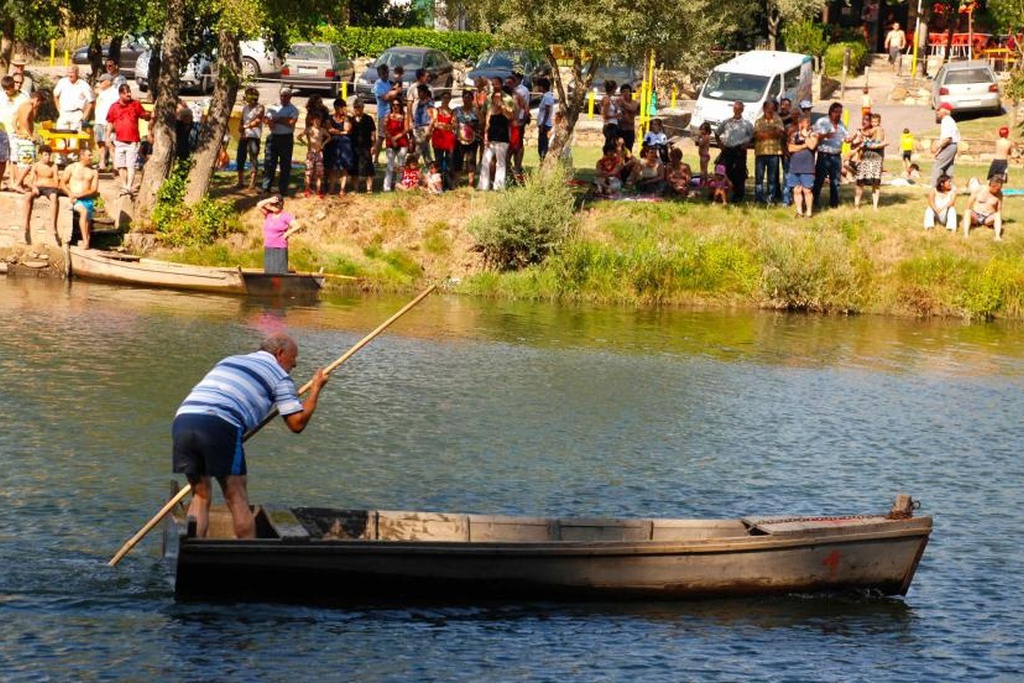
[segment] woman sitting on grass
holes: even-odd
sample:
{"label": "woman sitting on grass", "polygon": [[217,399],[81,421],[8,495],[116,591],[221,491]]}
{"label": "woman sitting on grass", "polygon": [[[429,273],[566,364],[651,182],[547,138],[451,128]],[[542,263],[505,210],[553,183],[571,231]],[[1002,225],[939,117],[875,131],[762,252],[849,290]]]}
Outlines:
{"label": "woman sitting on grass", "polygon": [[596,187],[598,196],[609,197],[617,195],[622,186],[621,176],[622,170],[622,161],[614,144],[606,143],[603,150],[604,154],[598,161],[596,165]]}
{"label": "woman sitting on grass", "polygon": [[641,195],[659,196],[665,192],[665,172],[664,167],[659,158],[658,150],[653,147],[646,147],[641,150],[641,159],[633,167],[629,181],[629,185],[635,188]]}

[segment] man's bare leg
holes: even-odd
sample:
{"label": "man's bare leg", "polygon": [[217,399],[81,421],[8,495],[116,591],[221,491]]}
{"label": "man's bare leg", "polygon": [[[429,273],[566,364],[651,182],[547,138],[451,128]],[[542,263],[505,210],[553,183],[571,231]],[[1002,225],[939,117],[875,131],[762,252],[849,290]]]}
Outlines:
{"label": "man's bare leg", "polygon": [[79,217],[79,226],[82,237],[82,246],[85,250],[90,248],[91,228],[90,220],[88,216],[88,210],[83,206],[75,206],[75,210]]}
{"label": "man's bare leg", "polygon": [[23,204],[22,219],[24,230],[25,243],[31,245],[31,215],[33,204],[35,197],[35,191],[29,191],[22,199]]}
{"label": "man's bare leg", "polygon": [[60,199],[58,195],[54,194],[49,197],[50,203],[50,224],[51,232],[57,245],[61,247],[62,241],[58,229],[58,222]]}
{"label": "man's bare leg", "polygon": [[196,532],[198,537],[203,538],[207,536],[209,523],[209,511],[211,504],[212,489],[209,477],[202,477],[191,483],[192,489],[192,495],[187,514],[196,519]]}
{"label": "man's bare leg", "polygon": [[247,490],[247,475],[234,476],[230,475],[225,477],[218,478],[228,507],[231,513],[236,537],[242,539],[255,538],[255,531],[254,520],[249,506]]}

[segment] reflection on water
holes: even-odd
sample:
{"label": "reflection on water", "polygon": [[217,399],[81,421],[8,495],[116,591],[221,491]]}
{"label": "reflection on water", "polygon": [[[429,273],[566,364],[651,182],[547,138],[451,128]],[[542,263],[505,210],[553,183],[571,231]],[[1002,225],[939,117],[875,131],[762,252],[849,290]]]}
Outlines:
{"label": "reflection on water", "polygon": [[169,422],[180,400],[209,367],[223,356],[251,348],[268,332],[287,329],[302,345],[296,379],[304,381],[316,366],[331,362],[408,301],[411,297],[334,294],[317,304],[289,306],[238,298],[0,278],[0,406],[7,428],[0,431],[0,678],[132,679],[144,675],[161,679],[290,680],[295,676],[368,680],[620,680],[637,677],[655,680],[970,680],[1011,676],[1020,669],[1021,592],[1015,582],[1016,531],[1021,525],[1022,360],[1018,325],[790,315],[771,312],[601,309],[431,296],[338,370],[321,399],[318,415],[300,437],[274,423],[247,444],[253,500],[271,503],[552,515],[680,517],[877,512],[902,490],[922,500],[937,527],[907,600],[810,596],[678,604],[529,605],[434,609],[328,610],[272,605],[176,605],[171,598],[172,572],[156,557],[157,535],[147,540],[114,572],[104,562],[159,507],[169,480]]}

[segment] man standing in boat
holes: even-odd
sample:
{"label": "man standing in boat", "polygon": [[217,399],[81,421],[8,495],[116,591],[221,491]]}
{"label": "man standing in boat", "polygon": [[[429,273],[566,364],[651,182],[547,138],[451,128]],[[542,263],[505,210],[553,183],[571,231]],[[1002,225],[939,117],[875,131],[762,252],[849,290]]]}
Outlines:
{"label": "man standing in boat", "polygon": [[198,537],[205,537],[208,530],[212,492],[211,479],[217,479],[232,517],[236,538],[254,538],[254,522],[248,502],[246,461],[242,443],[245,433],[256,429],[276,408],[291,431],[299,433],[305,428],[316,409],[320,391],[329,379],[322,368],[318,368],[311,381],[310,395],[301,403],[289,374],[296,365],[298,346],[292,338],[284,334],[275,334],[265,338],[257,352],[227,357],[218,363],[192,390],[178,409],[172,426],[173,444],[173,471],[185,474],[194,492],[187,513],[196,519]]}

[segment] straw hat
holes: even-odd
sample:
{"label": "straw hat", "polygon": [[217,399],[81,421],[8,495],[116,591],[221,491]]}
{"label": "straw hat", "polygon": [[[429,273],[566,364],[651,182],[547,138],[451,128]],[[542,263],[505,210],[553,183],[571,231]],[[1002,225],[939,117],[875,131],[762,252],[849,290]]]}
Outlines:
{"label": "straw hat", "polygon": [[26,66],[28,62],[25,56],[21,54],[17,54],[12,58],[11,63],[14,66]]}

